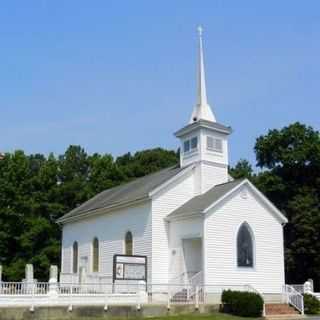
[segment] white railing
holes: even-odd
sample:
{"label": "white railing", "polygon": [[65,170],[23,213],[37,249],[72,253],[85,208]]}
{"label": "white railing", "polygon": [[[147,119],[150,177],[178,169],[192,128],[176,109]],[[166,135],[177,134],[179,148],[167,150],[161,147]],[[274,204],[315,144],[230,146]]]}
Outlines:
{"label": "white railing", "polygon": [[189,295],[192,296],[199,296],[202,292],[200,289],[201,286],[203,286],[203,273],[204,272],[200,271],[196,273],[189,279],[189,283],[191,287],[189,291]]}
{"label": "white railing", "polygon": [[286,302],[291,305],[295,308],[303,315],[304,313],[304,299],[303,295],[296,290],[295,289],[293,286],[288,285],[284,285],[283,292],[286,298]]}
{"label": "white railing", "polygon": [[289,286],[293,287],[296,291],[302,294],[305,293],[305,290],[304,286],[305,288],[304,284],[290,284]]}
{"label": "white railing", "polygon": [[254,288],[248,285],[204,285],[194,279],[201,279],[200,274],[192,280],[200,284],[196,286],[181,284],[145,284],[144,282],[126,283],[88,283],[84,284],[64,283],[32,283],[6,282],[0,283],[0,307],[5,306],[30,306],[33,308],[36,306],[67,306],[71,311],[73,305],[102,305],[106,308],[110,305],[136,305],[138,309],[143,304],[152,304],[165,305],[169,308],[173,305],[194,305],[196,309],[202,304],[221,304],[221,293],[226,289],[241,291],[257,292]]}
{"label": "white railing", "polygon": [[192,276],[189,280],[189,284],[194,287],[203,285],[203,273],[204,272],[200,271],[198,272]]}
{"label": "white railing", "polygon": [[43,295],[48,293],[49,283],[43,282],[1,282],[0,285],[0,295]]}

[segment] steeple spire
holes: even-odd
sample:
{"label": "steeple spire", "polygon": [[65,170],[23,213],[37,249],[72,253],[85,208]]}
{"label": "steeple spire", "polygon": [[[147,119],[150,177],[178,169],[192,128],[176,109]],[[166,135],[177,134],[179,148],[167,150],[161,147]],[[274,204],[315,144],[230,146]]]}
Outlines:
{"label": "steeple spire", "polygon": [[193,110],[189,123],[192,123],[202,119],[207,121],[216,122],[215,117],[207,101],[205,74],[204,62],[203,53],[202,34],[203,30],[201,26],[198,27],[199,39],[199,51],[198,74],[198,86],[197,99],[197,103]]}

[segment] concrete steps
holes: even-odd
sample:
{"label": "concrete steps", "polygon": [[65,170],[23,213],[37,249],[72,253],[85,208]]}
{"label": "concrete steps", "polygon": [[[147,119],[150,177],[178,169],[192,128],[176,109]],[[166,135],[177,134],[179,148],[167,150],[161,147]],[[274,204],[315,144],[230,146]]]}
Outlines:
{"label": "concrete steps", "polygon": [[266,317],[271,318],[269,317],[287,316],[299,317],[301,315],[300,314],[296,309],[291,306],[287,304],[277,303],[268,303],[265,305]]}

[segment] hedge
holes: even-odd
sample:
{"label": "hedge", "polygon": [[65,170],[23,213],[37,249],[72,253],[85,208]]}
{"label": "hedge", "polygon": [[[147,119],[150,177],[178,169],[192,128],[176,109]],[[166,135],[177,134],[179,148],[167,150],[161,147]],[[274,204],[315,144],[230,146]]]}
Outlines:
{"label": "hedge", "polygon": [[306,314],[316,314],[320,313],[320,301],[314,296],[310,294],[304,294],[304,310]]}
{"label": "hedge", "polygon": [[263,310],[263,306],[264,302],[262,298],[259,294],[248,292],[228,290],[224,290],[221,298],[223,306],[223,311],[229,313],[240,316],[245,317],[258,317],[262,316]]}

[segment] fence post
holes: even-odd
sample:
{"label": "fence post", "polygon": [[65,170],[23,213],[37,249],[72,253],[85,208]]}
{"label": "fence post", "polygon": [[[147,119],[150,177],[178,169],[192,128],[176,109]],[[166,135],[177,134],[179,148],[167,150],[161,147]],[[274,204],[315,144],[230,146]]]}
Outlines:
{"label": "fence post", "polygon": [[35,286],[33,282],[31,294],[31,303],[30,312],[34,312],[34,290]]}
{"label": "fence post", "polygon": [[108,311],[108,302],[107,304],[108,300],[107,293],[108,295],[107,291],[108,285],[106,285],[105,292],[105,302],[104,311]]}
{"label": "fence post", "polygon": [[199,308],[199,288],[197,285],[195,288],[195,309],[198,310]]}
{"label": "fence post", "polygon": [[48,283],[49,288],[48,292],[48,296],[52,303],[54,304],[56,299],[58,298],[58,268],[59,267],[51,265],[53,266],[50,266],[50,270],[49,285]]}
{"label": "fence post", "polygon": [[72,297],[73,287],[71,284],[70,289],[70,303],[68,309],[69,312],[72,312],[73,308],[72,303]]}
{"label": "fence post", "polygon": [[140,295],[140,291],[139,291],[136,293],[137,297],[137,310],[140,311],[141,307]]}
{"label": "fence post", "polygon": [[170,299],[171,301],[170,287],[171,286],[168,286],[168,290],[167,305],[167,309],[170,310],[170,301],[171,303]]}
{"label": "fence post", "polygon": [[0,294],[2,294],[2,287],[3,289],[2,282],[2,271],[3,269],[1,264],[0,267]]}
{"label": "fence post", "polygon": [[303,293],[312,294],[312,286],[310,282],[308,281],[306,281],[303,286]]}

